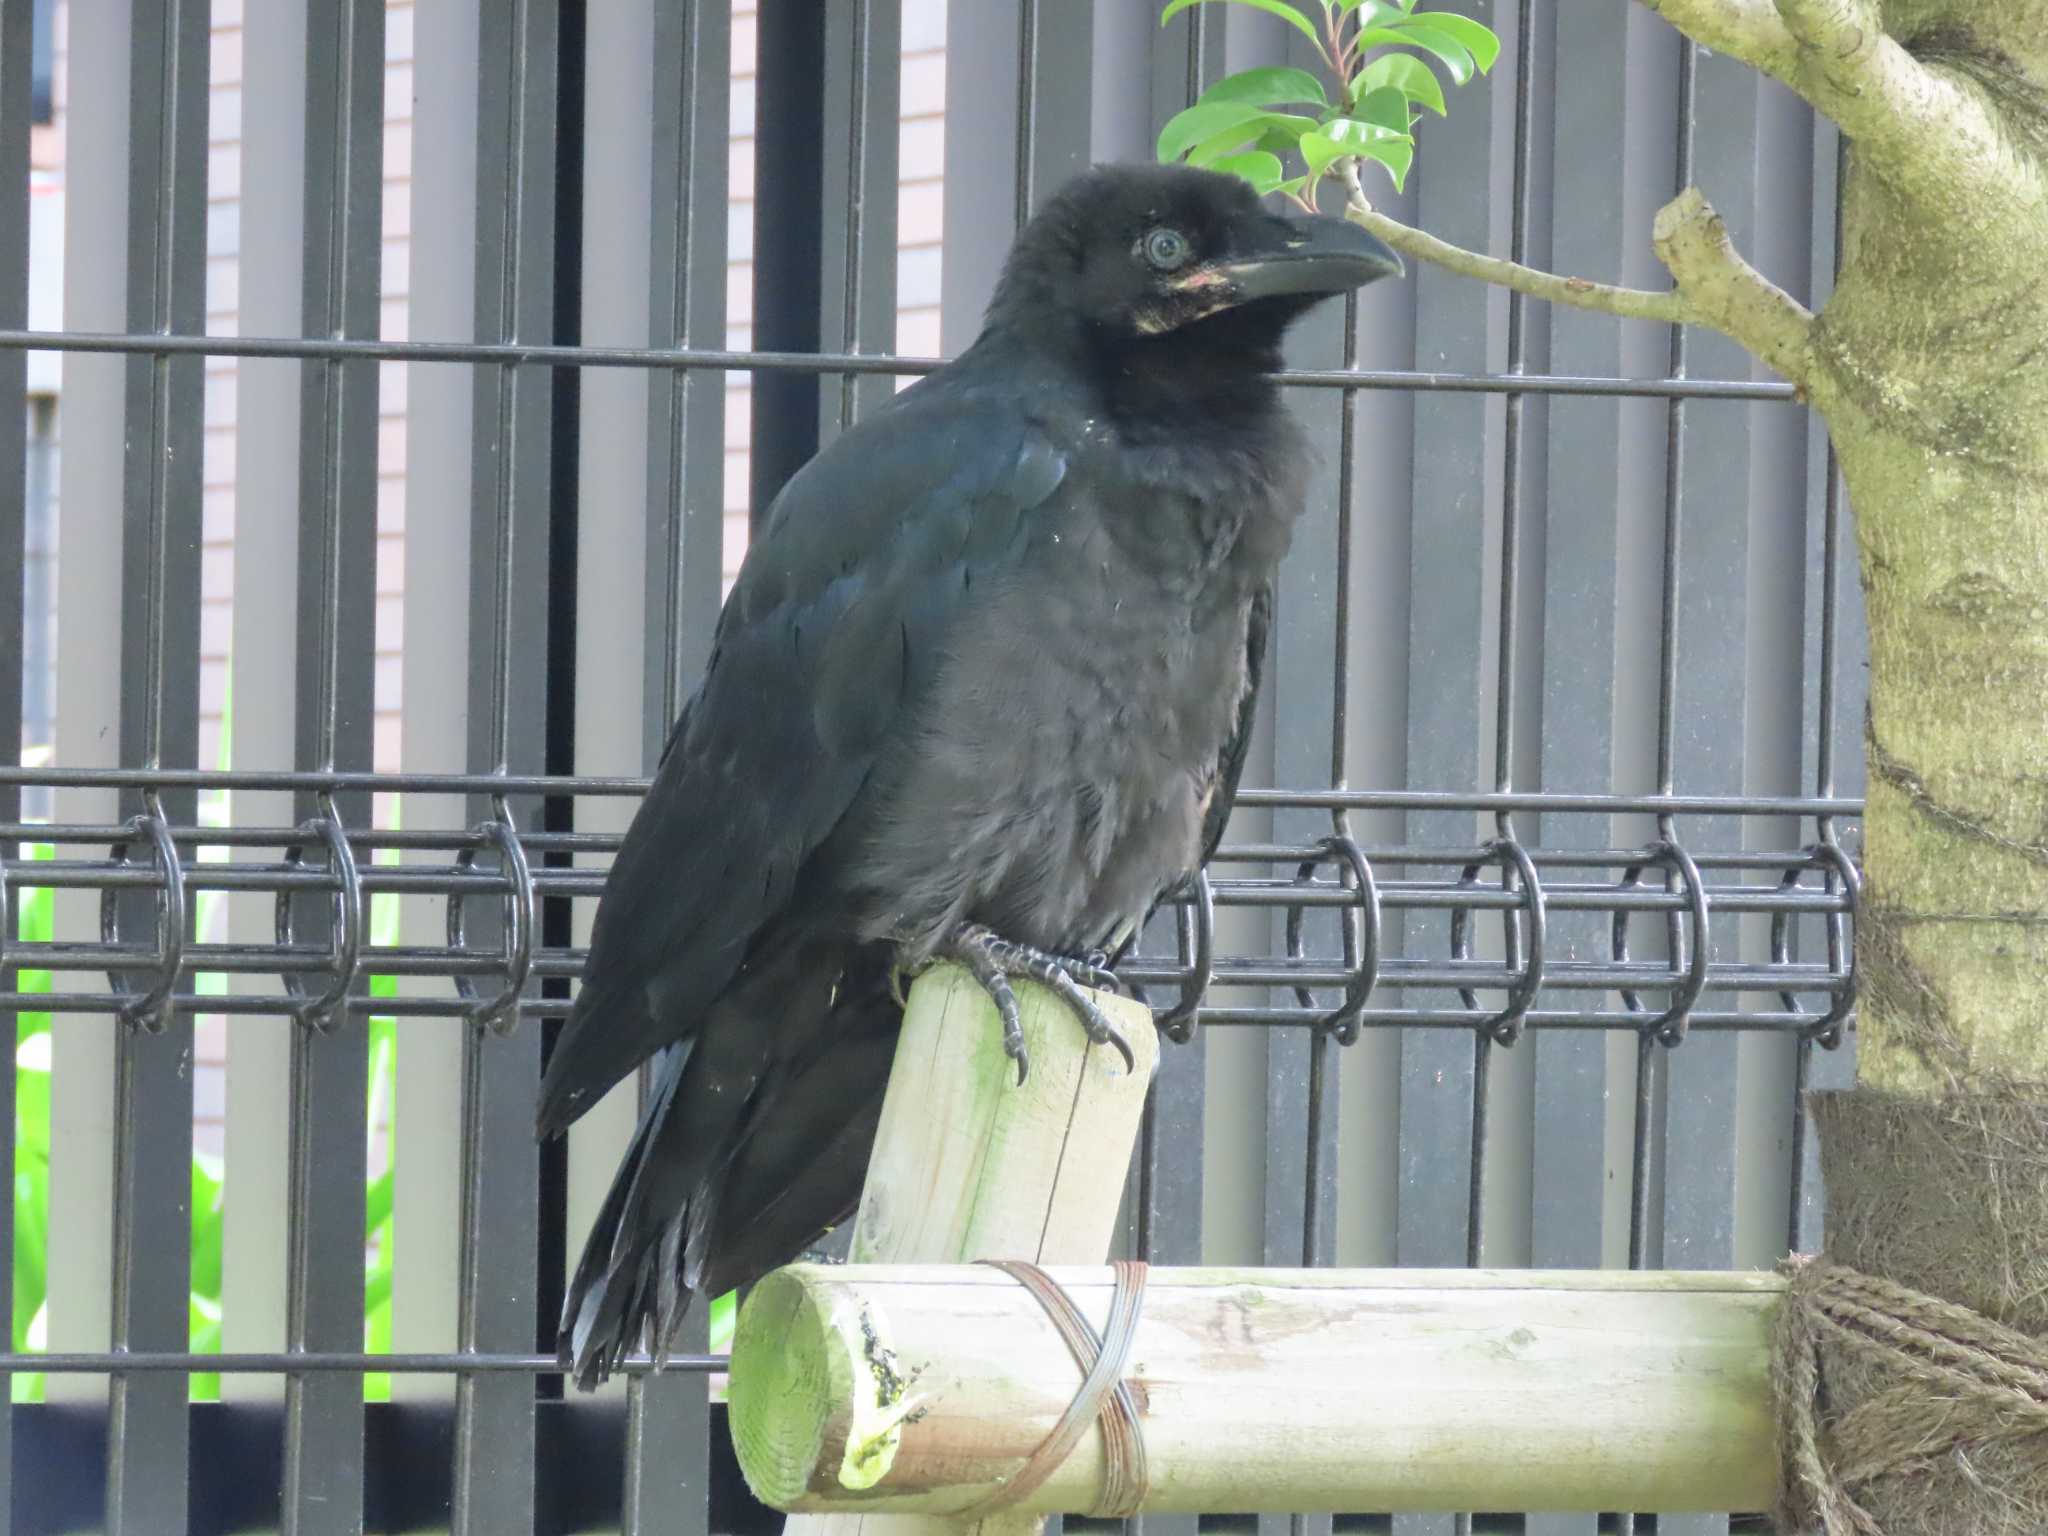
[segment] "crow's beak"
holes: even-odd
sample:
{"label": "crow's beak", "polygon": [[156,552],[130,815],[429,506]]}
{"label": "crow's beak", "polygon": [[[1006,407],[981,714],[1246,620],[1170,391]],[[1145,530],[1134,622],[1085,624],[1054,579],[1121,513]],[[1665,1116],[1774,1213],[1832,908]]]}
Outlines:
{"label": "crow's beak", "polygon": [[1402,275],[1405,267],[1396,253],[1374,236],[1349,221],[1324,215],[1280,220],[1285,232],[1270,246],[1197,271],[1191,277],[1229,288],[1232,303],[1292,295],[1331,295],[1354,289],[1383,277]]}

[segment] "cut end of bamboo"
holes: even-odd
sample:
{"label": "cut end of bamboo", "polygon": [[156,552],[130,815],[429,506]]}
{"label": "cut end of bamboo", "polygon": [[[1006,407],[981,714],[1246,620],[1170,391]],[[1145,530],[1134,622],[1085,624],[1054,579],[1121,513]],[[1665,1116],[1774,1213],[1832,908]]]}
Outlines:
{"label": "cut end of bamboo", "polygon": [[768,1275],[753,1288],[739,1317],[732,1345],[728,1410],[730,1430],[745,1476],[756,1498],[771,1507],[785,1507],[803,1495],[817,1469],[832,1402],[850,1400],[854,1394],[854,1359],[843,1338],[834,1336],[816,1302],[816,1295],[784,1270]]}

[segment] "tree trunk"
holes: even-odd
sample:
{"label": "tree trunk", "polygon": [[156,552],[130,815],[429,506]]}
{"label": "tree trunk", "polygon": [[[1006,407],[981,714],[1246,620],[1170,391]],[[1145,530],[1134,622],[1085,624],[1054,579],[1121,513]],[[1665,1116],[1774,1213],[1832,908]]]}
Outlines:
{"label": "tree trunk", "polygon": [[[2048,1096],[2048,278],[2048,206],[1983,211],[1966,198],[1911,197],[1863,166],[1851,147],[1840,284],[1812,327],[1809,394],[1828,422],[1857,516],[1870,646],[1865,902],[1858,921],[1859,1079],[1867,1086],[1922,1095],[2027,1088]],[[1979,0],[1958,5],[1888,5],[1887,25],[1923,63],[1964,74],[1989,92],[2013,140],[2040,149],[2048,4]],[[1969,146],[1931,143],[1928,154],[1949,155]]]}

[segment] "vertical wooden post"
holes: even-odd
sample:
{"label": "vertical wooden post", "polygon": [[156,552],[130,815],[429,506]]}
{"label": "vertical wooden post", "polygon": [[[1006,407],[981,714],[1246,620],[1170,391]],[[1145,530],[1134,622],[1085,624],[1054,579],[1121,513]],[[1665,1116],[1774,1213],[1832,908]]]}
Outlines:
{"label": "vertical wooden post", "polygon": [[[1149,1010],[1133,1000],[1097,994],[1097,1001],[1131,1042],[1137,1069],[1128,1073],[1113,1049],[1091,1047],[1076,1020],[1048,990],[1024,983],[1017,988],[1031,1071],[1022,1087],[1001,1047],[1000,1019],[984,993],[965,971],[949,964],[925,973],[912,988],[852,1239],[852,1259],[862,1263],[950,1263],[1013,1257],[1043,1264],[1102,1264],[1109,1256],[1115,1222],[1159,1047]],[[927,1516],[803,1515],[790,1517],[784,1536],[1027,1536],[1041,1526],[1040,1516],[1006,1511],[972,1524]]]}

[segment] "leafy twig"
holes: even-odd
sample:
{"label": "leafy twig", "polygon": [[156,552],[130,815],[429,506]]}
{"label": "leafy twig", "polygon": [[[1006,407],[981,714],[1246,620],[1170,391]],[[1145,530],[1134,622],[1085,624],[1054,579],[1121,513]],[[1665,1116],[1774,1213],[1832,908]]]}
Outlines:
{"label": "leafy twig", "polygon": [[1675,288],[1664,291],[1632,289],[1563,276],[1463,249],[1377,212],[1365,198],[1356,158],[1341,161],[1341,174],[1348,192],[1346,215],[1401,253],[1463,275],[1542,299],[1626,318],[1704,326],[1729,335],[1795,384],[1805,383],[1811,313],[1759,273],[1735,251],[1721,219],[1696,189],[1688,189],[1658,213],[1653,234],[1656,251],[1673,276]]}

